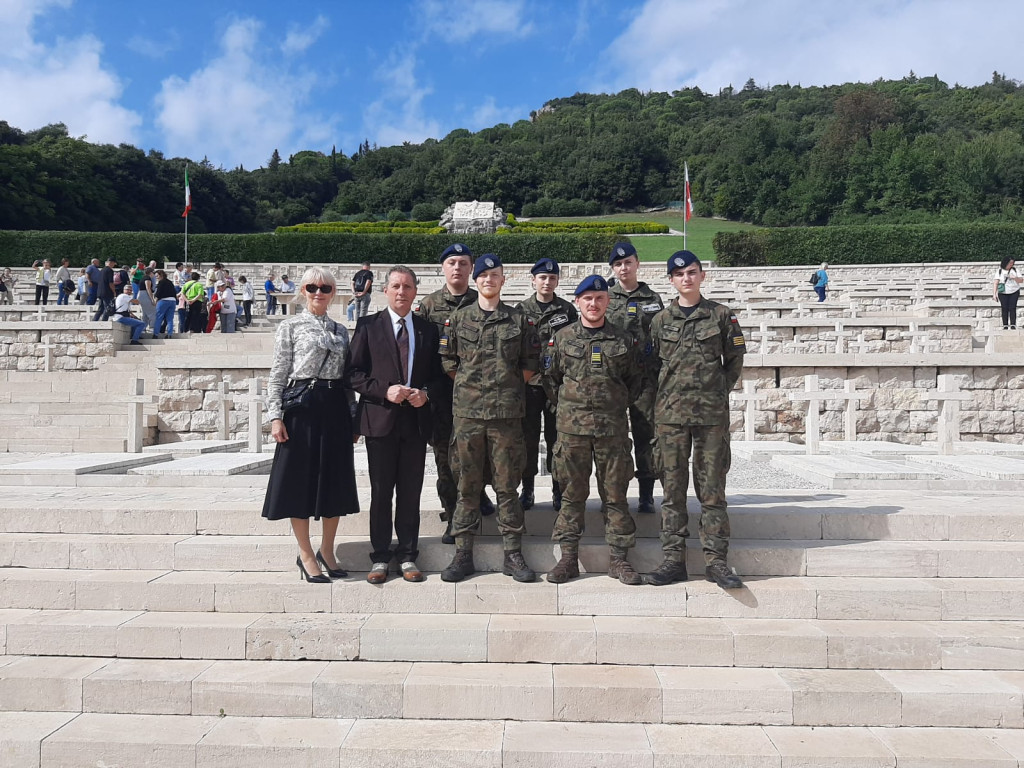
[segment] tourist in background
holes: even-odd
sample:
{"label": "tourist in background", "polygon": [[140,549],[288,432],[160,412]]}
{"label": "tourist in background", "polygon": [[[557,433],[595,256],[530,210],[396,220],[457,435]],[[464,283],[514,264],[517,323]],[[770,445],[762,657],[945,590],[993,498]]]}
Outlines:
{"label": "tourist in background", "polygon": [[86,268],[86,274],[89,280],[89,288],[86,303],[90,306],[95,305],[98,294],[98,290],[101,280],[102,269],[100,260],[94,257]]}
{"label": "tourist in background", "polygon": [[1016,313],[1020,292],[1021,277],[1015,267],[1015,258],[1007,257],[1002,260],[994,282],[994,296],[1000,304],[1002,325],[1003,329],[1016,329],[1017,324]]}
{"label": "tourist in background", "polygon": [[97,309],[92,320],[105,321],[113,315],[115,310],[115,270],[117,263],[113,257],[107,259],[106,264],[99,274],[96,290]]}
{"label": "tourist in background", "polygon": [[140,337],[146,327],[146,323],[134,317],[131,311],[131,304],[138,304],[138,300],[132,297],[133,291],[131,283],[124,285],[122,292],[117,298],[115,304],[114,318],[116,322],[129,326],[131,330],[131,344],[136,345],[141,344]]}
{"label": "tourist in background", "polygon": [[702,297],[700,289],[705,277],[701,263],[692,252],[685,250],[674,253],[667,263],[668,275],[679,296],[653,319],[651,327],[658,386],[655,404],[655,423],[663,493],[661,542],[664,560],[658,568],[644,576],[645,583],[659,586],[687,580],[685,540],[688,536],[687,496],[691,458],[695,493],[700,504],[699,534],[706,566],[705,578],[725,589],[741,588],[742,580],[726,565],[730,533],[726,496],[726,477],[731,465],[729,395],[741,375],[746,348],[744,336],[735,315],[728,307]]}
{"label": "tourist in background", "polygon": [[164,270],[158,269],[155,273],[157,281],[154,294],[156,301],[156,317],[153,329],[155,337],[162,333],[166,339],[174,333],[174,316],[178,299],[175,287]]}
{"label": "tourist in background", "polygon": [[146,267],[143,271],[142,279],[137,283],[133,280],[133,293],[139,304],[143,321],[155,331],[156,319],[156,300],[153,282],[154,278],[153,269]]}
{"label": "tourist in background", "polygon": [[[55,280],[58,287],[58,294],[57,305],[68,305],[70,296],[74,289],[74,281],[72,281],[71,274],[69,267],[69,259],[63,258],[61,261],[61,266],[56,270]],[[70,281],[71,285],[67,285]]]}
{"label": "tourist in background", "polygon": [[77,279],[77,288],[76,299],[78,304],[87,304],[90,282],[87,272],[87,268],[82,268]]}
{"label": "tourist in background", "polygon": [[827,272],[828,264],[823,262],[815,274],[815,281],[813,286],[814,290],[818,296],[819,303],[825,301],[829,277]]}
{"label": "tourist in background", "polygon": [[144,259],[138,258],[136,264],[130,274],[133,293],[133,298],[138,299],[146,274],[146,269]]}
{"label": "tourist in background", "polygon": [[219,281],[216,286],[217,290],[217,297],[221,305],[220,310],[221,333],[236,333],[237,308],[237,304],[233,290],[225,281]]}
{"label": "tourist in background", "polygon": [[223,266],[219,261],[207,272],[206,279],[206,292],[208,301],[211,300],[216,289],[216,282],[223,279],[222,274]]}
{"label": "tourist in background", "polygon": [[206,293],[199,272],[191,272],[191,279],[183,286],[182,295],[188,308],[187,324],[183,327],[192,333],[202,333],[205,329],[207,318],[205,308]]}
{"label": "tourist in background", "polygon": [[[216,326],[222,305],[217,284],[215,284],[213,296],[206,302],[207,320],[204,330],[207,334],[212,333]],[[217,282],[222,284],[222,280]]]}
{"label": "tourist in background", "polygon": [[248,282],[246,276],[242,275],[238,277],[241,293],[242,305],[244,313],[244,323],[243,327],[247,328],[251,326],[252,320],[251,312],[254,301],[254,292],[252,287]]}
{"label": "tourist in background", "polygon": [[276,314],[277,304],[277,300],[275,295],[277,288],[274,282],[274,275],[270,273],[265,281],[264,287],[266,298],[266,315],[269,316]]}
{"label": "tourist in background", "polygon": [[17,281],[9,267],[4,269],[2,275],[0,275],[0,304],[6,304],[10,305],[14,303],[13,298],[14,287]]}
{"label": "tourist in background", "polygon": [[190,274],[181,261],[175,264],[175,269],[172,276],[172,281],[178,293],[186,282],[190,281]]}
{"label": "tourist in background", "polygon": [[[283,274],[281,280],[281,284],[278,293],[291,295],[296,293],[296,286],[290,279],[289,274]],[[287,301],[283,301],[279,304],[282,315],[287,315],[289,302]],[[293,310],[294,315],[295,310]]]}
{"label": "tourist in background", "polygon": [[[356,394],[346,385],[350,341],[345,327],[328,318],[327,311],[337,284],[330,271],[316,267],[306,270],[300,281],[307,311],[284,320],[277,328],[273,363],[269,377],[267,402],[272,436],[277,445],[267,487],[262,517],[272,520],[288,519],[300,550],[296,562],[300,575],[309,582],[330,583],[330,579],[348,576],[338,565],[335,554],[335,540],[340,516],[358,513],[359,505],[355,476],[351,418]],[[287,386],[308,386],[303,402],[284,409],[283,397]],[[310,518],[323,519],[320,549],[314,553],[310,541]]]}
{"label": "tourist in background", "polygon": [[34,304],[39,305],[46,305],[47,304],[51,274],[50,263],[47,259],[42,262],[34,262],[33,267],[36,268],[35,291],[35,299]]}
{"label": "tourist in background", "polygon": [[353,301],[356,305],[355,316],[357,320],[367,314],[370,304],[374,276],[370,268],[370,262],[364,261],[361,265],[361,269],[356,272],[352,280]]}

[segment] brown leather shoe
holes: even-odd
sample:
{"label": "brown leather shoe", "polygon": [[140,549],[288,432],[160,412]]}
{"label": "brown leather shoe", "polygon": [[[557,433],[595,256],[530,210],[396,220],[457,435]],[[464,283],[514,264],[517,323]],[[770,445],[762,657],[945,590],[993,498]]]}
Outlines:
{"label": "brown leather shoe", "polygon": [[414,561],[407,561],[402,563],[401,564],[401,572],[405,581],[412,582],[421,582],[425,580],[425,578]]}
{"label": "brown leather shoe", "polygon": [[386,582],[389,572],[389,563],[374,563],[371,570],[367,576],[367,581],[372,584],[382,584]]}

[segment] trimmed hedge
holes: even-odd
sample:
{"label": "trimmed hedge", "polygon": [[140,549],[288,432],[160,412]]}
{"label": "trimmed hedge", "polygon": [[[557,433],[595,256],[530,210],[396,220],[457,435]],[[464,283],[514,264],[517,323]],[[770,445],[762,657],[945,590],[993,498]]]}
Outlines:
{"label": "trimmed hedge", "polygon": [[573,232],[577,231],[600,232],[615,234],[668,234],[669,226],[652,222],[618,222],[596,221],[570,222],[549,222],[519,221],[514,224],[514,231],[521,232],[539,231],[556,232]]}
{"label": "trimmed hedge", "polygon": [[[508,263],[532,263],[545,256],[568,262],[604,262],[620,236],[602,233],[492,235],[413,234],[295,233],[242,235],[205,234],[189,236],[189,261],[206,263],[221,262],[316,263],[358,263],[366,259],[374,263],[435,263],[445,247],[456,242],[464,243],[477,255],[493,251]],[[183,235],[134,232],[9,231],[0,231],[0,266],[27,266],[35,260],[68,258],[74,267],[85,266],[91,258],[115,258],[120,265],[138,258],[173,264],[184,260]]]}
{"label": "trimmed hedge", "polygon": [[438,234],[445,231],[438,227],[438,220],[431,221],[386,221],[364,222],[335,222],[305,223],[289,226],[284,226],[276,228],[276,234],[322,232],[354,232],[377,233],[397,232]]}
{"label": "trimmed hedge", "polygon": [[1005,256],[1024,253],[1024,225],[1008,223],[959,223],[961,224],[835,226],[807,228],[766,228],[743,232],[718,232],[713,241],[716,265],[727,267],[814,265],[823,262],[831,264],[910,263],[998,261]]}

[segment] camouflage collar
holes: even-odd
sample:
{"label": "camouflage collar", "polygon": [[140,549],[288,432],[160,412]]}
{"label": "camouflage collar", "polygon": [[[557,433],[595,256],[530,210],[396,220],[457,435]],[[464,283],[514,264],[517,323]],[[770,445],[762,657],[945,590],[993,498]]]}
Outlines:
{"label": "camouflage collar", "polygon": [[700,300],[694,312],[687,317],[683,312],[676,298],[668,305],[672,313],[684,322],[710,317],[711,313],[710,303],[702,294]]}
{"label": "camouflage collar", "polygon": [[446,283],[442,288],[442,297],[446,303],[458,307],[464,306],[476,300],[477,293],[473,288],[468,287],[466,293],[459,296],[453,295],[449,290]]}
{"label": "camouflage collar", "polygon": [[654,293],[645,282],[639,281],[636,289],[632,291],[626,291],[617,280],[616,283],[609,289],[611,293],[617,294],[627,298],[639,297],[640,298],[653,297]]}

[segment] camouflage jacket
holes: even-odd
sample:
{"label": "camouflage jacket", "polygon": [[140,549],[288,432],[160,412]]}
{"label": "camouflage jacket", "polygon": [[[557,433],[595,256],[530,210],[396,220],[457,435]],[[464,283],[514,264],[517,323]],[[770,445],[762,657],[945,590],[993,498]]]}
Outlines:
{"label": "camouflage jacket", "polygon": [[651,328],[654,350],[654,364],[658,371],[658,390],[655,402],[655,423],[677,425],[728,425],[729,393],[740,378],[746,349],[744,336],[735,316],[728,307],[703,297],[692,314],[687,318],[676,301],[654,317]]}
{"label": "camouflage jacket", "polygon": [[525,387],[523,371],[538,371],[540,341],[535,327],[521,310],[501,302],[489,316],[475,302],[453,313],[446,324],[439,343],[445,373],[455,373],[453,402],[453,416],[465,418],[488,419],[520,418],[525,415]]}
{"label": "camouflage jacket", "polygon": [[[541,350],[545,349],[556,332],[576,321],[578,317],[577,309],[568,301],[556,295],[548,306],[543,308],[534,294],[530,297],[517,305],[534,323],[540,338]],[[528,384],[534,386],[541,386],[541,377],[534,377]]]}
{"label": "camouflage jacket", "polygon": [[662,298],[644,282],[639,282],[637,289],[631,292],[626,291],[619,282],[609,288],[609,307],[607,313],[607,318],[631,335],[639,343],[641,351],[641,364],[645,375],[652,384],[655,379],[652,356],[653,348],[650,333],[652,319],[664,306]]}
{"label": "camouflage jacket", "polygon": [[[460,296],[453,296],[446,286],[421,299],[413,310],[418,314],[433,323],[437,326],[439,337],[444,335],[445,323],[457,309],[476,303],[478,294],[475,289],[469,288],[466,293]],[[441,410],[451,414],[452,384],[450,377],[444,377],[444,383],[441,387],[431,391],[430,396],[431,407],[435,411]]]}
{"label": "camouflage jacket", "polygon": [[559,433],[606,437],[628,435],[627,408],[640,396],[643,378],[639,362],[639,349],[635,339],[612,323],[593,331],[576,322],[555,334],[544,351],[542,380],[549,397],[556,405],[556,425]]}

